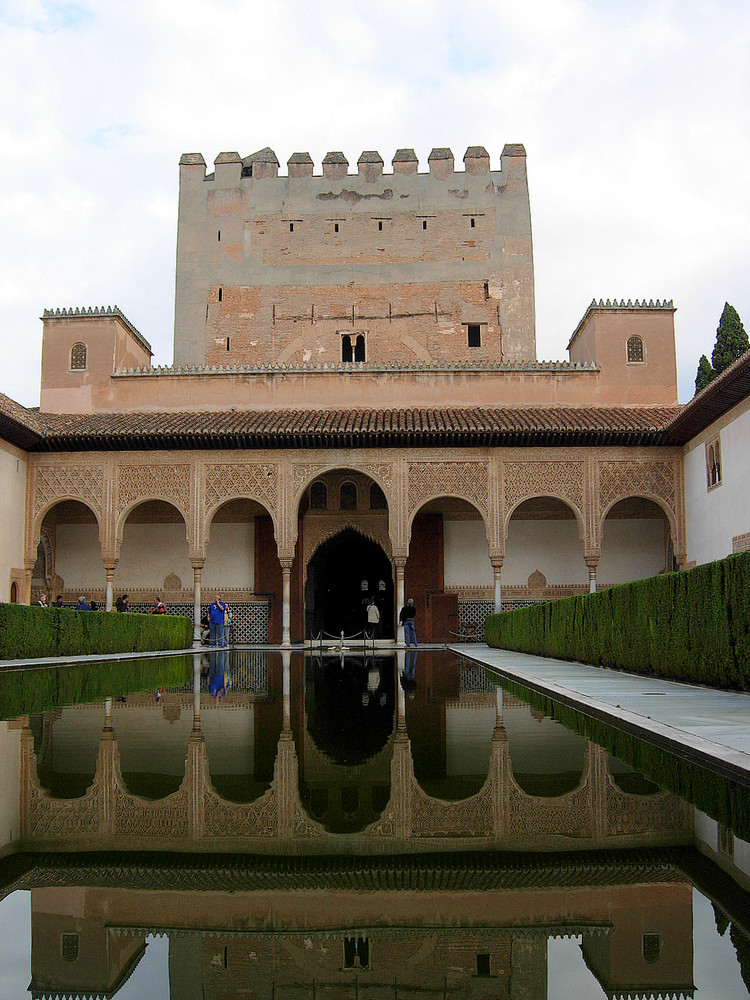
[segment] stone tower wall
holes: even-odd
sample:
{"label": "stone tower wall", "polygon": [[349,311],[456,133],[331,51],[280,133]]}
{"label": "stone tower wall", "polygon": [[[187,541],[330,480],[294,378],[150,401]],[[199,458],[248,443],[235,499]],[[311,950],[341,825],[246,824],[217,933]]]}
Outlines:
{"label": "stone tower wall", "polygon": [[232,364],[337,364],[347,360],[341,338],[350,337],[353,349],[359,336],[368,363],[535,361],[534,286],[529,202],[523,146],[505,146],[499,171],[490,170],[490,158],[482,147],[469,147],[464,158],[465,171],[456,171],[450,149],[432,150],[428,173],[420,173],[413,150],[398,150],[393,160],[393,172],[385,174],[381,157],[375,152],[363,153],[353,174],[342,153],[327,154],[318,177],[308,154],[293,154],[286,176],[278,176],[279,163],[270,149],[243,159],[236,153],[220,153],[209,176],[201,154],[187,154],[181,158],[176,287],[175,365]]}

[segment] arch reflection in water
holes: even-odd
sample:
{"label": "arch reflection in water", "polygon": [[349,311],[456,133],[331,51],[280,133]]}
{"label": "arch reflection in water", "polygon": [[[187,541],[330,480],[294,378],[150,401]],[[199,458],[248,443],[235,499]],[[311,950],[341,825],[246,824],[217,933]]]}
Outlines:
{"label": "arch reflection in water", "polygon": [[393,654],[353,656],[342,654],[308,658],[305,673],[305,724],[297,739],[300,764],[300,799],[310,815],[332,833],[359,832],[379,817],[390,798],[391,782],[392,741],[395,731],[395,658]]}

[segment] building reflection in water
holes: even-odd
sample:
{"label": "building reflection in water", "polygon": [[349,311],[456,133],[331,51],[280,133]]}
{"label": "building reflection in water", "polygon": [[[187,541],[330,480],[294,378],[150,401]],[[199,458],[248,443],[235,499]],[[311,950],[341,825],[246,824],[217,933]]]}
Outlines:
{"label": "building reflection in water", "polygon": [[[148,934],[168,934],[172,1000],[244,996],[336,998],[366,996],[544,998],[547,992],[547,940],[557,936],[580,936],[584,960],[609,996],[692,996],[693,809],[609,761],[607,753],[544,718],[488,681],[482,670],[441,653],[305,657],[298,653],[195,654],[192,687],[73,707],[11,724],[2,747],[7,757],[15,733],[20,779],[17,850],[4,858],[3,890],[32,889],[32,996],[114,996],[140,960]],[[217,698],[218,675],[226,691]]]}

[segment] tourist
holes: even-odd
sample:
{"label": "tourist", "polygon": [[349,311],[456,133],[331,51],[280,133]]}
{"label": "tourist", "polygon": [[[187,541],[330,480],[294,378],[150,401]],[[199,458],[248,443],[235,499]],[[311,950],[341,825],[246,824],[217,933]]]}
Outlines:
{"label": "tourist", "polygon": [[77,611],[90,611],[91,607],[84,595],[80,595],[78,598],[76,608]]}
{"label": "tourist", "polygon": [[155,605],[152,614],[166,614],[166,608],[164,604],[160,598],[155,598]]}
{"label": "tourist", "polygon": [[216,594],[214,600],[209,607],[209,619],[210,641],[212,645],[227,646],[227,632],[229,621],[229,612],[227,604],[221,600],[220,594]]}
{"label": "tourist", "polygon": [[372,597],[367,607],[367,620],[369,628],[370,638],[375,639],[379,637],[379,633],[380,613],[374,597]]}
{"label": "tourist", "polygon": [[90,610],[93,611],[97,611],[99,610],[99,606],[97,602],[93,599],[91,599],[90,604]]}
{"label": "tourist", "polygon": [[52,607],[60,608],[64,608],[62,595],[58,594]]}
{"label": "tourist", "polygon": [[46,595],[42,593],[37,601],[37,605],[43,608],[47,608],[48,607]]}
{"label": "tourist", "polygon": [[415,628],[415,624],[416,610],[414,606],[414,601],[410,598],[407,603],[401,610],[399,616],[399,621],[404,629],[404,642],[408,648],[413,642],[414,648],[418,645]]}
{"label": "tourist", "polygon": [[115,603],[115,607],[116,611],[120,613],[126,613],[129,609],[129,594],[124,594],[116,599]]}

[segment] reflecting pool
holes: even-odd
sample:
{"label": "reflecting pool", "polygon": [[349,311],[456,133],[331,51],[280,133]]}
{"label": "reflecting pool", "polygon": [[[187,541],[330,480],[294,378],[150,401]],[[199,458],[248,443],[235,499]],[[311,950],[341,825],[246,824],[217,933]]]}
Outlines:
{"label": "reflecting pool", "polygon": [[417,1000],[433,994],[437,1000],[577,1000],[592,998],[697,997],[701,1000],[747,998],[750,969],[750,854],[747,792],[601,726],[593,734],[587,720],[501,682],[476,664],[444,651],[316,655],[253,649],[205,652],[180,657],[0,673],[0,998],[105,997],[183,1000],[293,1000]]}

